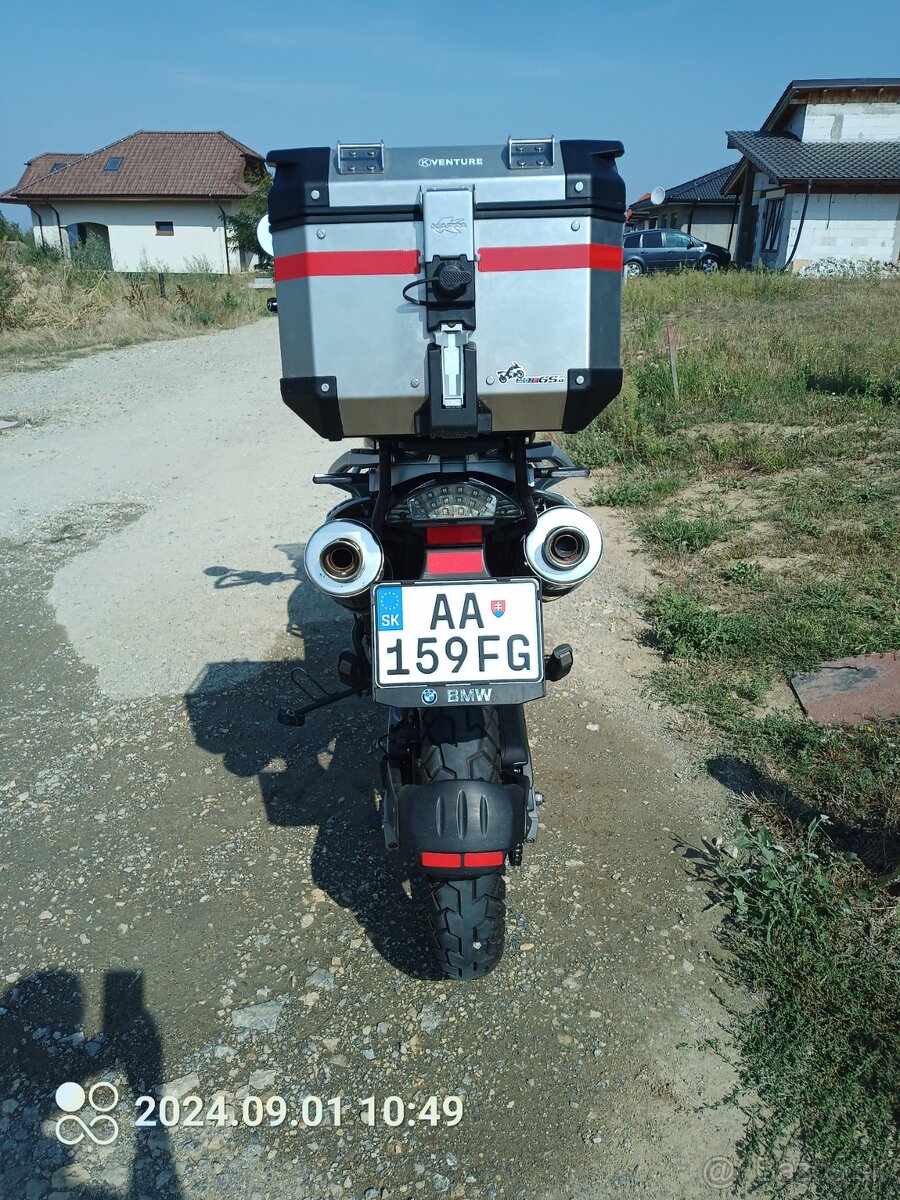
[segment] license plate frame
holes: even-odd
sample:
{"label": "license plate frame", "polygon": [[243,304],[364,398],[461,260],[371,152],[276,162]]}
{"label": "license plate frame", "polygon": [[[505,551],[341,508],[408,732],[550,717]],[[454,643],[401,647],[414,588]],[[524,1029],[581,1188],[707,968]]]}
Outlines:
{"label": "license plate frame", "polygon": [[[541,586],[535,578],[398,581],[378,584],[371,590],[373,694],[376,701],[402,707],[442,706],[462,703],[485,704],[519,703],[545,694]],[[394,624],[383,625],[383,618],[394,616]],[[432,670],[423,670],[423,665],[431,666],[434,658],[438,663]],[[458,671],[452,668],[461,656]],[[464,655],[459,642],[467,646]]]}

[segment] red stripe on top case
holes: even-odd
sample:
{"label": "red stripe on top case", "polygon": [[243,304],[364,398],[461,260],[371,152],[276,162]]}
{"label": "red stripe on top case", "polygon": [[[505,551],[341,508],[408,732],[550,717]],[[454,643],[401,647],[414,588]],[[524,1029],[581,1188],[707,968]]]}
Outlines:
{"label": "red stripe on top case", "polygon": [[479,250],[478,270],[484,272],[572,269],[622,270],[623,252],[621,247],[601,244],[583,243],[575,245],[504,247],[483,248]]}
{"label": "red stripe on top case", "polygon": [[276,282],[316,276],[417,275],[420,271],[418,250],[366,250],[362,251],[326,251],[304,252],[282,256],[275,259],[274,273]]}

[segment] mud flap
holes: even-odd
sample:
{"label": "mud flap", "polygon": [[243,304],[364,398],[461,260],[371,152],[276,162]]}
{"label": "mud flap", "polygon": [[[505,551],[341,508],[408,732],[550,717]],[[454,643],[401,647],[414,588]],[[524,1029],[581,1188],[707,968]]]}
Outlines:
{"label": "mud flap", "polygon": [[514,784],[473,780],[443,780],[433,783],[402,786],[397,796],[397,834],[400,847],[416,856],[425,865],[429,874],[465,877],[501,870],[507,852],[524,841],[526,822],[526,798],[523,789]]}

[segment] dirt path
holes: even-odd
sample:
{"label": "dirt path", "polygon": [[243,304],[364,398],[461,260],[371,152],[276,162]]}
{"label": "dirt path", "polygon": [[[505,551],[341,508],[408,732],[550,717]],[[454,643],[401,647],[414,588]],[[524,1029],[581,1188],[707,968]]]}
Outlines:
{"label": "dirt path", "polygon": [[[304,540],[336,496],[308,482],[337,455],[279,404],[276,326],[267,324],[83,358],[57,371],[0,378],[0,411],[31,413],[33,426],[0,434],[4,723],[0,745],[4,950],[0,1196],[41,1196],[376,1197],[712,1197],[732,1157],[739,1128],[732,1110],[694,1111],[726,1093],[732,1078],[714,1055],[683,1048],[720,1032],[710,916],[684,850],[728,826],[731,803],[640,691],[653,654],[640,645],[636,598],[650,577],[619,517],[597,511],[607,539],[607,560],[587,586],[545,610],[547,640],[576,646],[574,673],[528,710],[538,783],[547,798],[539,841],[509,878],[509,946],[504,965],[487,980],[467,987],[430,979],[421,943],[420,895],[369,823],[383,713],[365,702],[323,714],[299,731],[281,729],[271,715],[291,699],[290,666],[301,660],[327,680],[344,638],[344,619],[312,593],[298,566]],[[56,1085],[106,1079],[119,1089],[119,1138],[110,1145],[61,1146],[54,1131]],[[164,1080],[205,1101],[201,1117],[222,1093],[219,1119],[135,1129],[135,1099]],[[342,1126],[303,1127],[303,1097],[344,1097]],[[256,1128],[247,1092],[285,1097],[285,1122]],[[451,1128],[439,1105],[445,1096],[463,1097],[463,1118]],[[386,1124],[383,1097],[404,1099],[403,1124]],[[360,1122],[361,1100],[377,1096],[375,1127]]]}

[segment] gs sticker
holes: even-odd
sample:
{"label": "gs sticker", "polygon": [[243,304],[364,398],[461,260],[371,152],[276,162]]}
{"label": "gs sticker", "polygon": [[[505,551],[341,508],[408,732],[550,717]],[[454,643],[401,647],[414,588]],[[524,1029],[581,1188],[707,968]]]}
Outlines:
{"label": "gs sticker", "polygon": [[547,374],[535,376],[528,376],[526,371],[514,360],[507,368],[496,373],[499,383],[504,384],[508,383],[519,384],[536,384],[565,383],[565,378],[559,374]]}

